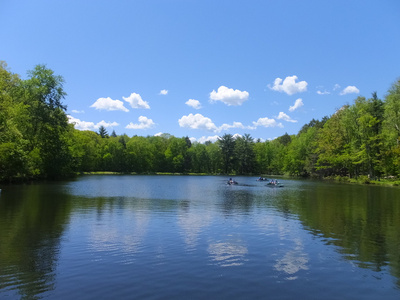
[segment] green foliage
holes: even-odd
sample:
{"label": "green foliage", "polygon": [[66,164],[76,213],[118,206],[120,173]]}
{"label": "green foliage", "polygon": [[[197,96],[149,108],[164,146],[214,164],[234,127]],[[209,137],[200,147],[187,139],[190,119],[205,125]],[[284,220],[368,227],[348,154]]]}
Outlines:
{"label": "green foliage", "polygon": [[127,154],[128,170],[139,173],[152,172],[154,171],[154,154],[156,150],[155,146],[147,139],[145,137],[141,137],[135,136],[130,139],[126,144]]}
{"label": "green foliage", "polygon": [[235,152],[235,140],[231,134],[225,134],[221,137],[219,137],[218,142],[221,149],[221,151],[223,159],[223,163],[224,173],[227,174],[231,173],[233,170],[235,155],[234,150]]}
{"label": "green foliage", "polygon": [[108,133],[105,127],[104,126],[100,126],[99,129],[99,134],[101,137],[102,138],[106,138],[110,137],[108,135]]}
{"label": "green foliage", "polygon": [[8,71],[5,63],[0,63],[0,70],[0,143],[2,151],[0,162],[0,180],[12,180],[39,176],[43,177],[52,178],[63,176],[71,172],[71,158],[69,147],[69,133],[72,128],[68,124],[67,117],[64,111],[66,107],[61,102],[66,95],[63,89],[63,77],[54,75],[52,70],[48,69],[43,65],[38,65],[28,73],[28,80],[20,80],[18,76]]}
{"label": "green foliage", "polygon": [[235,158],[236,164],[236,169],[239,174],[250,174],[254,172],[255,166],[255,162],[254,143],[253,139],[250,134],[246,134],[242,137],[236,138],[234,148],[234,152],[236,159]]}
{"label": "green foliage", "polygon": [[38,167],[44,177],[53,178],[59,177],[68,174],[72,171],[70,163],[72,159],[68,145],[68,133],[70,129],[67,117],[65,113],[66,106],[62,104],[62,100],[66,95],[63,89],[64,79],[60,76],[54,75],[54,72],[43,65],[38,65],[33,70],[28,72],[29,78],[23,84],[23,88],[25,92],[25,102],[28,106],[29,118],[29,125],[26,132],[30,145],[30,149],[39,148],[41,159],[41,163]]}
{"label": "green foliage", "polygon": [[187,137],[178,138],[166,133],[159,136],[137,136],[117,135],[115,131],[108,135],[107,129],[102,125],[97,132],[76,130],[68,121],[65,111],[66,107],[62,102],[66,95],[63,89],[64,79],[43,65],[38,65],[33,70],[28,72],[28,79],[22,81],[18,75],[11,73],[4,62],[0,62],[0,181],[22,180],[32,178],[54,178],[67,175],[73,172],[109,172],[227,174],[288,174],[298,176],[314,176],[334,178],[347,181],[352,180],[365,183],[376,182],[372,179],[400,175],[400,80],[394,83],[383,101],[374,92],[371,98],[358,97],[353,104],[344,106],[329,117],[325,117],[321,120],[312,120],[303,126],[296,135],[285,134],[271,141],[254,141],[250,134],[245,134],[236,138],[230,134],[223,134],[216,142],[194,143]]}

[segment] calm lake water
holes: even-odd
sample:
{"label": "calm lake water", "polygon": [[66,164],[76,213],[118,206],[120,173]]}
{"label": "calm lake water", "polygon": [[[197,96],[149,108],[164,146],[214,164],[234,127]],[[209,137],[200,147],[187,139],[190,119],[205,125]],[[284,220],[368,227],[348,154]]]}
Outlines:
{"label": "calm lake water", "polygon": [[11,299],[290,299],[400,299],[400,189],[374,186],[344,185],[307,180],[282,180],[284,188],[272,188],[252,177],[234,177],[240,185],[230,186],[226,184],[227,177],[209,176],[132,176],[90,175],[67,181],[26,185],[1,186],[0,203],[0,298]]}

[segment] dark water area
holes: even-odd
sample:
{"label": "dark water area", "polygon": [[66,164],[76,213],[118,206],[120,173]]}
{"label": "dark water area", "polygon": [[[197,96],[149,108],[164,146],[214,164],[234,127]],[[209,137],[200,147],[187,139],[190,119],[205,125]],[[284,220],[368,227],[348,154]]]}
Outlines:
{"label": "dark water area", "polygon": [[89,175],[69,181],[1,186],[0,203],[0,299],[7,299],[400,299],[400,188],[341,184],[307,180],[282,180],[284,187],[271,187],[253,177],[234,177],[239,185],[226,185],[227,178],[215,176],[147,176]]}

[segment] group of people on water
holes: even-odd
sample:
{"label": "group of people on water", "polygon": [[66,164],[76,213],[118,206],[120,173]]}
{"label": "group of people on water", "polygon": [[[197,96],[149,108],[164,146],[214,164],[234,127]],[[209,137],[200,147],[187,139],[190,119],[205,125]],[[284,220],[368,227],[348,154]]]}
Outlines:
{"label": "group of people on water", "polygon": [[277,185],[278,184],[278,180],[274,179],[270,179],[272,180],[268,183],[272,185]]}
{"label": "group of people on water", "polygon": [[268,184],[271,185],[277,185],[279,183],[278,180],[274,179],[268,180],[269,179],[262,177],[260,177],[256,180],[259,181],[269,181]]}
{"label": "group of people on water", "polygon": [[[259,181],[269,181],[268,184],[269,185],[278,185],[279,183],[277,179],[273,179],[269,180],[268,179],[263,177],[260,177],[256,180]],[[237,182],[231,178],[230,177],[227,183],[229,185],[238,184],[238,182]]]}

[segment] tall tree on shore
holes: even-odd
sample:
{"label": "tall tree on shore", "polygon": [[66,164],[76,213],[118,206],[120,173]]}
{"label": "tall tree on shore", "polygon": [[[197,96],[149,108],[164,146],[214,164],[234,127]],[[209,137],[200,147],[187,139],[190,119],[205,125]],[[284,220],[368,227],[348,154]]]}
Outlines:
{"label": "tall tree on shore", "polygon": [[62,102],[66,95],[63,88],[64,80],[62,76],[55,75],[53,71],[44,65],[37,65],[34,69],[28,72],[29,78],[23,82],[25,104],[28,106],[29,116],[29,121],[26,125],[26,130],[25,135],[29,140],[29,148],[30,154],[43,176],[52,178],[61,176],[70,172],[71,154],[69,150],[68,139],[67,134],[69,130],[68,120],[65,112],[66,107]]}
{"label": "tall tree on shore", "polygon": [[22,93],[21,88],[21,81],[18,75],[14,74],[9,71],[5,62],[0,61],[0,180],[10,180],[15,177],[25,177],[30,173],[28,153],[26,150],[27,141],[21,131],[21,124],[28,114],[26,105],[19,100]]}
{"label": "tall tree on shore", "polygon": [[235,154],[237,166],[238,173],[243,174],[250,174],[254,172],[255,162],[254,143],[253,139],[250,134],[245,134],[245,135],[236,139],[235,144]]}
{"label": "tall tree on shore", "polygon": [[387,96],[385,97],[384,110],[383,132],[386,151],[385,164],[386,173],[390,174],[399,174],[400,160],[400,78],[392,85],[388,92]]}
{"label": "tall tree on shore", "polygon": [[235,140],[231,134],[224,134],[223,136],[218,138],[218,142],[222,152],[223,162],[223,167],[225,174],[228,174],[233,171],[234,161],[235,156],[234,154],[235,144]]}

